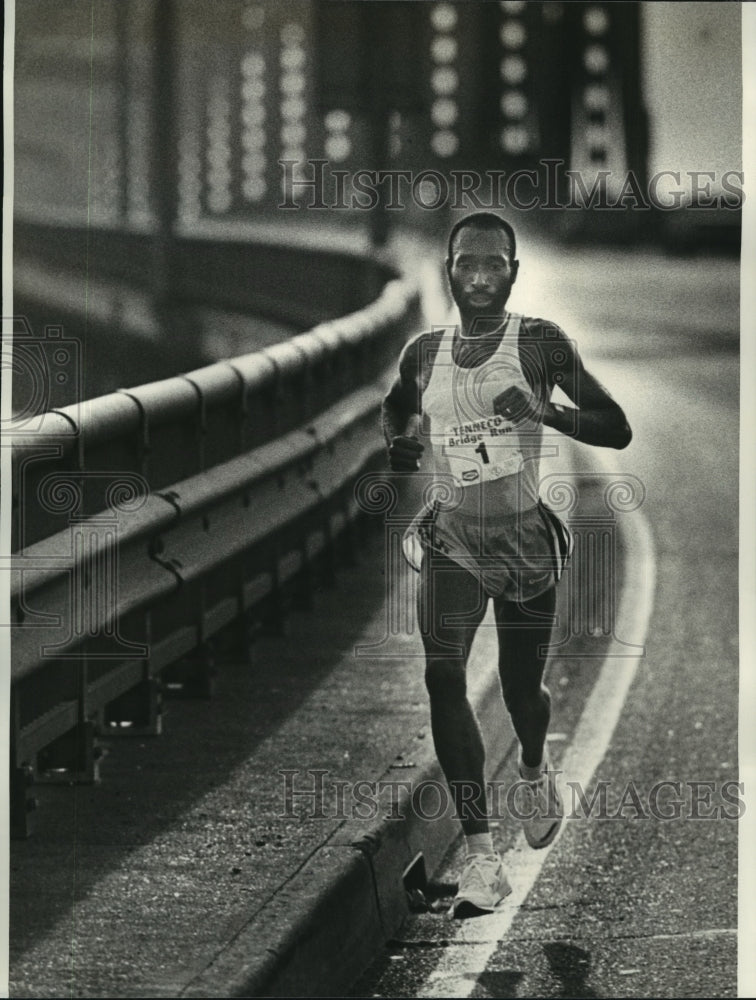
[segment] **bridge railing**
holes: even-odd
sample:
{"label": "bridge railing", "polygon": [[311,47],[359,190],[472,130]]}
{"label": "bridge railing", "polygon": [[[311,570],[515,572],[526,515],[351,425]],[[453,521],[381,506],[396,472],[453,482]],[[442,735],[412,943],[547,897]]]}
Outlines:
{"label": "bridge railing", "polygon": [[149,380],[166,380],[178,371],[199,368],[223,358],[261,350],[335,318],[353,314],[375,300],[386,283],[397,276],[396,269],[384,259],[366,251],[359,228],[305,226],[232,224],[178,229],[165,242],[152,232],[83,225],[80,220],[16,218],[14,222],[14,304],[17,316],[14,338],[13,412],[58,410],[78,400],[98,398],[122,386],[136,386]]}
{"label": "bridge railing", "polygon": [[[97,778],[96,734],[160,732],[160,692],[167,679],[206,694],[212,683],[211,637],[235,622],[243,640],[250,628],[279,623],[291,601],[307,601],[314,587],[331,576],[359,515],[353,484],[383,450],[377,414],[401,344],[420,321],[420,292],[406,280],[395,279],[365,308],[275,346],[165,380],[108,395],[42,415],[31,433],[19,433],[13,448],[14,539],[17,550],[12,567],[12,720],[11,811],[14,836],[27,835],[33,780],[93,781]],[[182,674],[169,675],[183,657]]]}

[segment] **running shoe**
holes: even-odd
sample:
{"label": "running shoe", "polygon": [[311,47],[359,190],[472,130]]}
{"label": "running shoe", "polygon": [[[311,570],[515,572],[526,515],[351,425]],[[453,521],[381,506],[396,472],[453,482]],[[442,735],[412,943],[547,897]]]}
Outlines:
{"label": "running shoe", "polygon": [[521,777],[523,812],[528,818],[522,820],[524,833],[528,844],[535,849],[545,848],[554,840],[561,826],[563,815],[563,805],[557,785],[557,772],[550,769],[548,758],[544,763],[540,779],[533,782]]}
{"label": "running shoe", "polygon": [[492,855],[475,854],[468,857],[459,882],[458,891],[453,903],[453,912],[455,917],[462,918],[484,913],[491,913],[511,891],[511,887],[506,877],[500,857],[496,854]]}

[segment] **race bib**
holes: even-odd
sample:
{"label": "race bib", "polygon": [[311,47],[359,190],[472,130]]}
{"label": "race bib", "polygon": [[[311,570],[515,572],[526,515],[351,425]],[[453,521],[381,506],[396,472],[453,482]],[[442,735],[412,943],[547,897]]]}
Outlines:
{"label": "race bib", "polygon": [[489,417],[456,426],[449,426],[445,429],[442,453],[448,461],[451,474],[458,486],[465,487],[517,474],[521,471],[523,460],[516,428],[508,421],[499,415]]}

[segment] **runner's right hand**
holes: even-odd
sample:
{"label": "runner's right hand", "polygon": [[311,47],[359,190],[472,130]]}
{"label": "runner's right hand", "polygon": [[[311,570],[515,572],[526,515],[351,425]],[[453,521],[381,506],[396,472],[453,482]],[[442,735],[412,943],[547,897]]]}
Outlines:
{"label": "runner's right hand", "polygon": [[393,438],[390,443],[388,452],[391,471],[416,471],[421,457],[424,451],[424,447],[417,438],[401,435]]}

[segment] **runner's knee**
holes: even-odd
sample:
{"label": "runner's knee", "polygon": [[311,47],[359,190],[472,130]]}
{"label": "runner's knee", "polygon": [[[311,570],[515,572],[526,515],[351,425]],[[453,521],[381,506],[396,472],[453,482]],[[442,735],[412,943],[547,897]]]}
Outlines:
{"label": "runner's knee", "polygon": [[502,681],[502,691],[506,707],[510,713],[515,715],[525,713],[529,714],[548,713],[551,705],[551,696],[547,688],[541,684],[535,685],[530,684],[524,685],[510,679]]}
{"label": "runner's knee", "polygon": [[425,677],[426,686],[431,699],[452,702],[463,701],[466,697],[466,681],[464,665],[457,660],[441,657],[429,657],[426,664]]}

